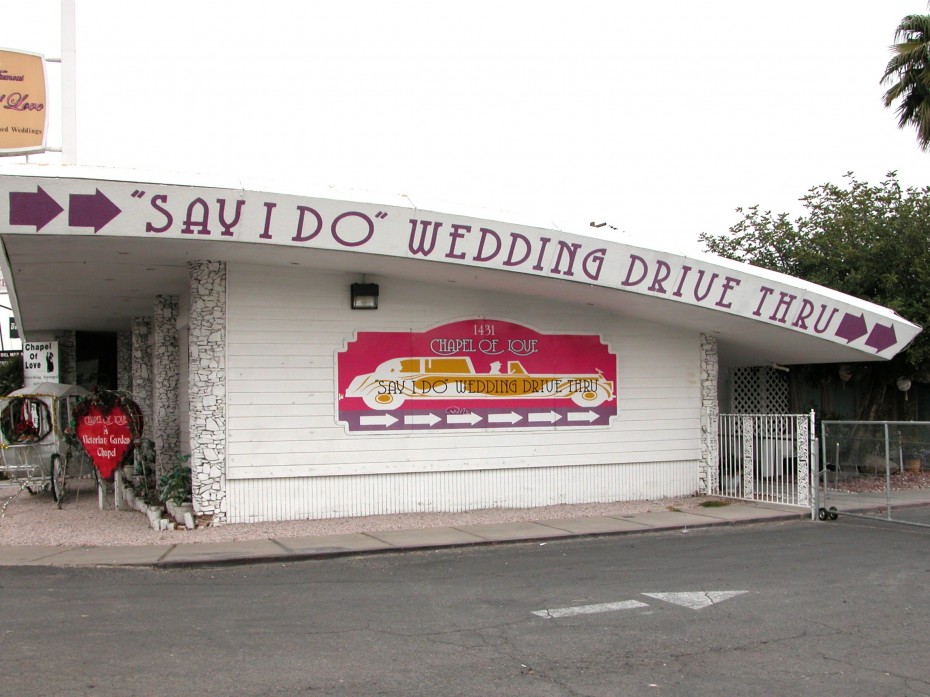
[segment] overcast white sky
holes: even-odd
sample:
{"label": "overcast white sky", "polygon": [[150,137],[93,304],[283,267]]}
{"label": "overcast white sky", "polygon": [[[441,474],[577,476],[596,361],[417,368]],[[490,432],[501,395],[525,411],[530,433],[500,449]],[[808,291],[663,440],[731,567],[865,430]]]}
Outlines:
{"label": "overcast white sky", "polygon": [[[607,2],[406,1],[317,1],[76,0],[78,61],[78,160],[80,164],[229,174],[407,196],[418,206],[456,212],[462,207],[487,209],[490,216],[676,251],[697,251],[699,232],[723,233],[740,218],[734,208],[756,204],[778,211],[801,212],[797,199],[813,185],[840,181],[848,170],[873,183],[895,169],[905,185],[925,186],[930,155],[919,152],[913,132],[898,130],[894,113],[882,106],[880,80],[899,19],[928,11],[924,0],[888,0],[852,3],[838,0]],[[59,0],[0,1],[0,46],[59,56]],[[618,230],[589,228],[589,221],[607,222]]]}

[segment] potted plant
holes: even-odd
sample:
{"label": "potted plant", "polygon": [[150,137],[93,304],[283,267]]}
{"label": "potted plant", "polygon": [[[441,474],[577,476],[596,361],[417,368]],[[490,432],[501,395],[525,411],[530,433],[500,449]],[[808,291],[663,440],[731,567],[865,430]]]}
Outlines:
{"label": "potted plant", "polygon": [[191,455],[179,455],[172,469],[159,478],[158,486],[159,496],[166,504],[169,514],[178,521],[183,520],[185,513],[192,513],[192,476],[190,467],[187,462]]}

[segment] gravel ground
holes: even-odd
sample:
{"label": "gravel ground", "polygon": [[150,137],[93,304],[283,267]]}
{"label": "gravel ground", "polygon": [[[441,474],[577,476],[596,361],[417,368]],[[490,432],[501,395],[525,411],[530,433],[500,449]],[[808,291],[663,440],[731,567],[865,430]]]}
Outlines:
{"label": "gravel ground", "polygon": [[671,509],[685,510],[699,506],[707,498],[693,497],[646,501],[554,506],[525,509],[500,509],[455,513],[422,513],[333,519],[226,525],[203,527],[192,531],[182,530],[156,532],[150,528],[146,517],[138,511],[99,510],[93,481],[71,480],[69,484],[69,493],[60,511],[46,492],[31,495],[26,491],[15,495],[19,487],[0,481],[0,507],[10,501],[0,520],[0,545],[98,546],[197,543],[378,531],[522,521],[546,520],[603,515],[623,515]]}
{"label": "gravel ground", "polygon": [[[830,488],[849,493],[867,493],[884,492],[887,487],[885,474],[873,475],[841,475],[835,478],[832,472],[828,478]],[[890,476],[892,490],[896,491],[912,489],[925,489],[930,488],[930,471],[912,472],[892,472]]]}

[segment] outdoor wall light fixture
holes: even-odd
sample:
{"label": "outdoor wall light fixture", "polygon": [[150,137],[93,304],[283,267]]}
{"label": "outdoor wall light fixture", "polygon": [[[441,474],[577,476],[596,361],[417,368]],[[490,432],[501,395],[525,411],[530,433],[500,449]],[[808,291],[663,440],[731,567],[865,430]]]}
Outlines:
{"label": "outdoor wall light fixture", "polygon": [[373,310],[378,308],[379,288],[377,284],[371,283],[353,283],[351,286],[351,309]]}

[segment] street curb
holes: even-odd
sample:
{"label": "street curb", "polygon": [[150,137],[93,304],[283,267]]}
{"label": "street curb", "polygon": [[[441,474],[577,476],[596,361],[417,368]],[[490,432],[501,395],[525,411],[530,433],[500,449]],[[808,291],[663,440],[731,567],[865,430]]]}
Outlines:
{"label": "street curb", "polygon": [[[164,559],[171,551],[166,552],[162,559],[154,563],[122,564],[104,565],[108,567],[149,568],[161,570],[176,570],[226,567],[259,564],[284,563],[415,552],[432,552],[441,550],[537,543],[550,543],[560,541],[664,533],[687,530],[698,530],[712,528],[745,526],[766,523],[810,520],[810,513],[806,511],[802,513],[787,513],[783,515],[732,520],[711,520],[688,526],[675,525],[646,527],[640,530],[624,530],[594,533],[562,534],[547,536],[528,537],[499,540],[485,540],[403,547],[388,545],[378,548],[359,550],[330,550],[318,552],[298,552],[269,555],[215,557],[203,560],[187,559],[175,561]],[[273,537],[272,542],[285,546]]]}

